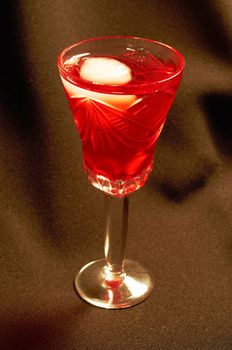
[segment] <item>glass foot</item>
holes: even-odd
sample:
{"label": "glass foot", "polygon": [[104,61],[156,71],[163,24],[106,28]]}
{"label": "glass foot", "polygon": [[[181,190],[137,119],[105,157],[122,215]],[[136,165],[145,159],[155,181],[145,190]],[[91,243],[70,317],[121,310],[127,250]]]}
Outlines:
{"label": "glass foot", "polygon": [[91,262],[83,267],[77,275],[74,282],[77,293],[85,300],[89,303],[102,308],[111,309],[127,308],[137,304],[145,300],[150,294],[153,288],[153,283],[150,276],[144,268],[136,262],[131,260],[125,260],[124,265],[124,270],[125,272],[119,275],[114,274],[114,278],[108,271],[105,259],[102,259]]}

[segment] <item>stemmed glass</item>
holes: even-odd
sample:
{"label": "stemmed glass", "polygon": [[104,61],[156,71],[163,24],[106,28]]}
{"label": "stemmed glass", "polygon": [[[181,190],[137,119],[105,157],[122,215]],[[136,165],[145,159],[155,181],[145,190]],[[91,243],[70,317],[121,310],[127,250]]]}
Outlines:
{"label": "stemmed glass", "polygon": [[125,252],[128,222],[129,194],[141,188],[146,181],[152,169],[155,147],[178,88],[184,67],[184,58],[178,51],[165,44],[153,40],[127,36],[114,36],[97,38],[81,41],[63,50],[58,59],[59,72],[63,83],[69,105],[73,113],[74,120],[82,141],[83,161],[84,169],[91,184],[105,193],[106,222],[105,227],[105,258],[88,263],[80,270],[75,279],[75,287],[79,295],[88,302],[96,306],[111,309],[126,308],[139,303],[146,299],[153,289],[153,281],[146,269],[136,261],[125,259]]}

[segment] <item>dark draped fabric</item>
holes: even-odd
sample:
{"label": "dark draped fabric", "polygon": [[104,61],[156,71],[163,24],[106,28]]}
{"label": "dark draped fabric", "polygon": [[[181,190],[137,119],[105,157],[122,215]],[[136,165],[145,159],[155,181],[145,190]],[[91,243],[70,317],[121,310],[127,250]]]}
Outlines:
{"label": "dark draped fabric", "polygon": [[[116,0],[51,0],[1,1],[1,98],[0,123],[0,349],[45,350],[131,349],[136,350],[158,349],[163,350],[228,350],[232,349],[232,170],[231,160],[232,154],[232,2],[228,0],[161,0]],[[151,271],[155,281],[155,288],[148,300],[130,309],[109,311],[88,305],[77,296],[73,287],[73,279],[77,271],[88,262],[102,257],[104,240],[104,195],[88,183],[82,166],[80,141],[69,110],[57,70],[57,55],[65,47],[80,40],[103,35],[130,35],[155,39],[177,48],[186,58],[186,66],[182,82],[157,148],[154,170],[144,188],[131,196],[127,256],[142,263]]]}

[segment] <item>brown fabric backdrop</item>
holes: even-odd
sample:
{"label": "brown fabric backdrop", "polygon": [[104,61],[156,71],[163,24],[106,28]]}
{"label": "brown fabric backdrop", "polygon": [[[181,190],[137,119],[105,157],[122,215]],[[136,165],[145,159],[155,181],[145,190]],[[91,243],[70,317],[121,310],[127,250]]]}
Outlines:
{"label": "brown fabric backdrop", "polygon": [[[232,4],[230,0],[158,1],[128,0],[69,0],[33,1],[2,1],[1,11],[2,41],[0,135],[0,280],[0,349],[47,350],[105,349],[216,350],[232,350],[232,232],[231,167],[232,67]],[[115,34],[140,36],[162,41],[179,49],[186,58],[186,68],[182,83],[159,143],[155,159],[155,170],[144,188],[131,196],[129,231],[127,256],[141,262],[151,270],[155,280],[155,291],[147,301],[131,309],[112,311],[95,308],[81,301],[73,290],[73,277],[83,264],[103,256],[104,203],[102,193],[89,185],[82,168],[81,147],[63,91],[56,66],[57,55],[65,47],[79,40],[98,36]]]}

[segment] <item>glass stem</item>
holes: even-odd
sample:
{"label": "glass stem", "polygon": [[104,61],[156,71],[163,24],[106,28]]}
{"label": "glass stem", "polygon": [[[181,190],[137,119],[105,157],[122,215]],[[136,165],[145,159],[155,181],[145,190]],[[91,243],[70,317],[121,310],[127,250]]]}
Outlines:
{"label": "glass stem", "polygon": [[105,247],[104,245],[106,264],[106,272],[110,279],[116,279],[121,277],[124,271],[124,262],[126,243],[127,238],[128,220],[129,198],[127,197],[119,198],[108,195],[105,195],[106,226],[105,227]]}

